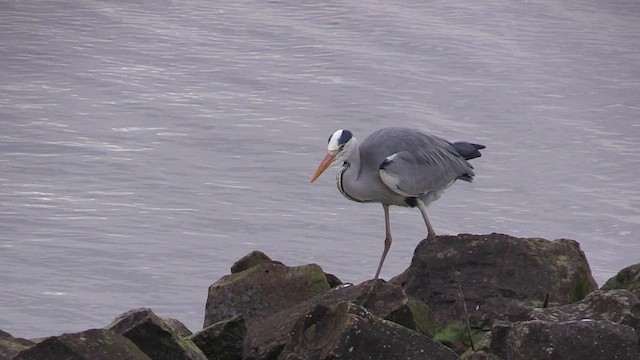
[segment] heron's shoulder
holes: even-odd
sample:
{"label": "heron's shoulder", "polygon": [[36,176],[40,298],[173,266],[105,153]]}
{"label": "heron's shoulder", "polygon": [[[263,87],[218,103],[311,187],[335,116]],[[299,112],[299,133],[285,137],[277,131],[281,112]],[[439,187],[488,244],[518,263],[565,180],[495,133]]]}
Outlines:
{"label": "heron's shoulder", "polygon": [[383,147],[399,148],[405,150],[418,149],[428,147],[433,148],[437,147],[448,148],[452,145],[447,141],[437,136],[416,129],[400,127],[388,127],[377,130],[364,139],[362,144],[365,148],[370,147],[374,148]]}

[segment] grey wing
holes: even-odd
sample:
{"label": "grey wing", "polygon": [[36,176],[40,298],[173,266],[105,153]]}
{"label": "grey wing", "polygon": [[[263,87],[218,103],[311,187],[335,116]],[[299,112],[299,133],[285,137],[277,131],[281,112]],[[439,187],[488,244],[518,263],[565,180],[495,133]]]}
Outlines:
{"label": "grey wing", "polygon": [[446,187],[458,178],[470,181],[474,175],[471,165],[457,153],[453,145],[445,140],[426,134],[422,134],[418,138],[408,139],[408,144],[402,150],[387,157],[380,165],[379,175],[383,183],[393,191],[403,196],[412,197],[418,197]]}

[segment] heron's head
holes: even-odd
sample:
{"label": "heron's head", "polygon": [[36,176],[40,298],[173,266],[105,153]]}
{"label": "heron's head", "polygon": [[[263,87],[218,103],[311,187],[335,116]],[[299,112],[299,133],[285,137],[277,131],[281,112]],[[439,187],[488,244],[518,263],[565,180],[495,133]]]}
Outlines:
{"label": "heron's head", "polygon": [[327,148],[327,154],[318,167],[311,180],[312,183],[329,167],[346,159],[350,153],[355,143],[355,139],[350,131],[341,129],[333,133],[329,138]]}

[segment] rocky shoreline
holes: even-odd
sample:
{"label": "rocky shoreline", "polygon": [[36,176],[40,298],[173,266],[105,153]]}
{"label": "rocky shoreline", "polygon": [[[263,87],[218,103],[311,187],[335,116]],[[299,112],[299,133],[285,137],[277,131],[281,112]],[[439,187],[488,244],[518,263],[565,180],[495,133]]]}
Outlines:
{"label": "rocky shoreline", "polygon": [[230,273],[209,286],[203,329],[193,333],[178,320],[160,318],[150,309],[135,309],[121,315],[104,328],[33,340],[20,339],[0,330],[0,359],[22,360],[59,359],[203,360],[402,359],[452,360],[457,359],[543,359],[564,360],[601,359],[640,360],[640,263],[624,269],[598,290],[587,261],[577,241],[562,239],[552,241],[536,238],[517,238],[501,234],[478,235],[462,234],[457,236],[439,236],[432,240],[424,240],[417,246],[410,266],[406,271],[390,280],[372,280],[356,285],[342,283],[336,276],[325,273],[317,264],[289,267],[255,251],[234,263]]}

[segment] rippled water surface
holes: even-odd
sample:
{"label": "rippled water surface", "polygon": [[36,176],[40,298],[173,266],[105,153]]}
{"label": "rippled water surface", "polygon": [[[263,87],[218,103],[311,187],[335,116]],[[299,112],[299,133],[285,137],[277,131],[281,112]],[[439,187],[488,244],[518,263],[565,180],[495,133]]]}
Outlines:
{"label": "rippled water surface", "polygon": [[[314,262],[346,281],[359,282],[372,277],[383,247],[384,227],[381,206],[348,202],[336,190],[333,174],[326,174],[313,186],[308,181],[325,151],[327,137],[338,128],[350,128],[360,140],[377,128],[394,125],[414,127],[454,140],[469,140],[487,145],[482,158],[472,161],[478,173],[474,184],[457,183],[429,209],[435,229],[440,234],[501,232],[523,237],[568,238],[579,240],[600,285],[623,267],[640,261],[640,150],[640,3],[634,0],[430,1],[174,1],[8,1],[0,4],[0,328],[16,336],[35,337],[104,326],[120,313],[139,306],[151,307],[161,316],[176,317],[196,331],[202,324],[207,287],[228,272],[233,261],[256,248],[291,266]],[[394,242],[381,275],[387,279],[405,270],[425,230],[418,210],[391,209]]]}

